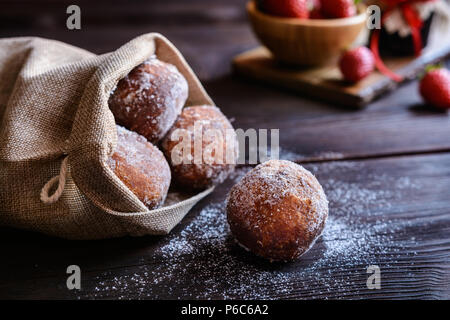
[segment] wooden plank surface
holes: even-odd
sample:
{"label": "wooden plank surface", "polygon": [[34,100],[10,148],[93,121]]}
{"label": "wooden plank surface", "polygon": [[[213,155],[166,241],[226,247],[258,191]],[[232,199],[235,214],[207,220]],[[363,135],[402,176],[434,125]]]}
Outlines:
{"label": "wooden plank surface", "polygon": [[[156,299],[201,298],[241,298],[245,299],[274,298],[450,298],[450,197],[450,154],[444,154],[359,161],[345,161],[306,165],[320,180],[330,201],[330,216],[324,233],[315,246],[298,262],[287,264],[269,264],[240,249],[233,241],[225,219],[224,200],[229,187],[248,169],[242,167],[233,178],[221,186],[210,196],[199,204],[168,237],[127,238],[105,241],[69,242],[9,229],[0,231],[0,249],[4,261],[0,267],[0,298],[149,298]],[[82,290],[75,293],[65,288],[65,268],[70,264],[78,264],[82,271]],[[368,290],[366,286],[368,265],[377,265],[381,268],[382,290]]]}
{"label": "wooden plank surface", "polygon": [[97,26],[87,27],[77,31],[70,31],[64,28],[15,28],[11,29],[5,28],[0,28],[0,37],[35,36],[54,39],[78,46],[97,54],[102,54],[115,50],[132,39],[140,35],[151,32],[159,32],[169,39],[183,54],[200,79],[205,81],[219,78],[230,73],[232,58],[239,53],[256,46],[257,42],[246,23],[235,23],[231,24],[207,24],[207,28],[202,24],[188,24],[182,26],[169,24],[165,25],[157,24]]}
{"label": "wooden plank surface", "polygon": [[[247,16],[244,8],[247,0],[189,0],[188,4],[183,0],[153,0],[149,1],[135,0],[99,0],[95,1],[87,0],[79,0],[75,3],[82,9],[82,20],[86,25],[86,29],[96,25],[100,25],[151,24],[156,24],[160,23],[178,25],[206,23],[217,23],[245,21]],[[48,28],[55,29],[65,27],[66,16],[66,8],[75,2],[70,0],[1,0],[0,5],[0,26],[17,28],[28,27],[37,29]]]}
{"label": "wooden plank surface", "polygon": [[[300,95],[239,79],[230,75],[232,57],[258,45],[245,19],[244,0],[193,0],[189,7],[184,0],[151,1],[111,2],[80,2],[86,18],[82,30],[76,32],[65,29],[63,5],[58,0],[45,0],[39,5],[32,1],[14,0],[0,3],[0,37],[34,35],[61,40],[100,54],[113,50],[132,38],[146,32],[157,31],[167,36],[183,53],[216,103],[233,120],[236,128],[280,128],[281,158],[307,163],[306,167],[315,173],[324,186],[330,201],[330,218],[327,230],[312,250],[298,262],[286,265],[268,264],[239,249],[230,237],[223,210],[223,201],[230,187],[249,167],[240,168],[238,173],[195,207],[174,231],[167,237],[149,237],[77,242],[57,239],[19,230],[0,228],[0,298],[171,298],[450,298],[450,192],[450,119],[447,113],[435,111],[424,105],[417,91],[417,81],[409,82],[360,111],[314,101]],[[71,264],[79,264],[83,273],[82,292],[69,292],[65,287],[65,268]],[[365,286],[368,264],[379,264],[382,274],[382,290],[368,290]],[[104,19],[97,19],[99,11],[104,12]]]}
{"label": "wooden plank surface", "polygon": [[[64,40],[72,44],[81,46],[97,53],[107,52],[113,50],[132,38],[146,32],[157,31],[167,36],[179,48],[203,83],[213,99],[226,115],[234,119],[236,128],[279,128],[281,133],[281,144],[287,157],[304,160],[319,159],[331,159],[361,157],[382,154],[398,154],[450,150],[450,127],[449,118],[446,113],[436,111],[424,105],[417,89],[417,82],[411,82],[401,86],[395,93],[386,95],[383,99],[370,104],[366,110],[360,111],[345,108],[333,103],[329,104],[311,100],[304,96],[230,77],[232,58],[238,53],[255,46],[257,42],[247,25],[242,23],[221,25],[189,25],[184,27],[155,25],[132,27],[91,28],[80,33],[61,30],[32,30],[29,34]],[[0,29],[0,36],[16,36],[28,34],[26,30],[16,29],[11,31]]]}
{"label": "wooden plank surface", "polygon": [[[402,86],[393,94],[387,95],[381,100],[370,105],[367,110],[359,111],[341,107],[335,104],[320,103],[301,96],[269,87],[230,77],[231,61],[236,54],[254,46],[256,42],[247,25],[238,23],[222,25],[192,25],[181,28],[170,26],[95,28],[80,32],[33,30],[30,34],[65,40],[76,45],[80,45],[98,53],[106,52],[118,47],[130,39],[144,32],[157,31],[162,33],[175,43],[199,76],[213,99],[226,115],[235,119],[234,125],[238,128],[279,128],[281,143],[286,157],[294,159],[331,159],[388,154],[450,150],[450,123],[447,114],[433,110],[424,105],[417,91],[417,82],[412,82]],[[26,31],[19,29],[7,32],[9,36],[26,35]],[[7,31],[1,29],[0,36],[5,36]]]}
{"label": "wooden plank surface", "polygon": [[[281,158],[301,161],[330,160],[367,157],[396,154],[418,153],[450,150],[450,140],[446,138],[450,132],[450,119],[447,113],[434,110],[424,105],[418,91],[418,82],[411,82],[403,85],[395,92],[372,104],[365,110],[358,111],[341,108],[335,105],[312,102],[300,96],[232,78],[222,78],[216,81],[207,82],[206,87],[214,100],[234,122],[235,128],[280,129]],[[233,92],[242,93],[235,96]]]}

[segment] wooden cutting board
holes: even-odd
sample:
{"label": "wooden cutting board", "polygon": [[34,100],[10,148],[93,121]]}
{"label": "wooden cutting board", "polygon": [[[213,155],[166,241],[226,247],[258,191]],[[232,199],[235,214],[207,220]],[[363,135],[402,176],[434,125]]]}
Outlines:
{"label": "wooden cutting board", "polygon": [[[375,72],[357,84],[347,84],[342,79],[339,69],[335,66],[299,69],[283,66],[277,63],[269,51],[263,46],[243,53],[235,57],[233,61],[234,72],[248,78],[293,90],[303,95],[329,102],[352,107],[363,107],[384,93],[394,89],[398,84],[378,72]],[[427,64],[434,63],[450,55],[450,45],[446,45],[439,45],[434,48],[425,51],[423,55],[418,58],[411,57],[391,58],[383,60],[387,66],[408,80],[415,79]]]}

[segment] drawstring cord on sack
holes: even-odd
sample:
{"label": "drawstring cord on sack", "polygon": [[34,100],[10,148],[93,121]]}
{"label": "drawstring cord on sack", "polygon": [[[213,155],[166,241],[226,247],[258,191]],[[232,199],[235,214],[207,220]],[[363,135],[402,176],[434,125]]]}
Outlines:
{"label": "drawstring cord on sack", "polygon": [[[51,204],[55,203],[59,199],[61,195],[64,190],[66,180],[66,176],[68,167],[67,163],[68,161],[68,156],[66,156],[62,162],[59,175],[55,176],[48,181],[43,187],[40,194],[40,198],[43,203],[47,204]],[[58,182],[58,186],[54,193],[50,196],[49,193],[50,189],[54,186],[56,182]]]}

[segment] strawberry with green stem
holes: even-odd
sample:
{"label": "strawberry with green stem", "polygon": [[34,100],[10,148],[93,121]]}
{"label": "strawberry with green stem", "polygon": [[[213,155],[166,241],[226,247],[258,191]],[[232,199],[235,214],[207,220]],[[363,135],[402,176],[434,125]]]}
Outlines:
{"label": "strawberry with green stem", "polygon": [[431,66],[426,69],[426,73],[421,80],[419,85],[419,89],[420,93],[423,98],[428,104],[440,109],[450,109],[450,74],[449,70],[440,66]]}

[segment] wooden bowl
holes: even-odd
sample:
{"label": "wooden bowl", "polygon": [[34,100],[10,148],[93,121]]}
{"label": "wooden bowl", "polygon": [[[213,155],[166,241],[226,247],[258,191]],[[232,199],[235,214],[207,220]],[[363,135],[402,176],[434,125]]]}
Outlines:
{"label": "wooden bowl", "polygon": [[366,13],[366,8],[363,4],[358,6],[358,15],[352,17],[339,19],[309,19],[287,18],[278,17],[269,15],[262,12],[257,8],[256,1],[252,0],[247,3],[247,9],[251,24],[256,35],[259,39],[273,54],[277,60],[288,64],[300,66],[320,66],[329,64],[336,61],[341,54],[343,50],[351,46],[365,26],[367,16]]}

